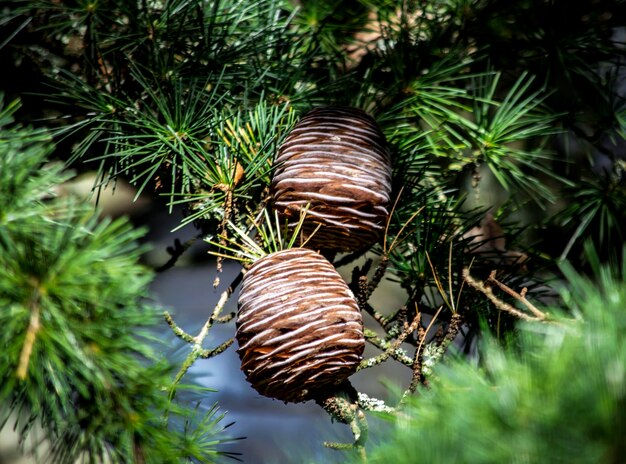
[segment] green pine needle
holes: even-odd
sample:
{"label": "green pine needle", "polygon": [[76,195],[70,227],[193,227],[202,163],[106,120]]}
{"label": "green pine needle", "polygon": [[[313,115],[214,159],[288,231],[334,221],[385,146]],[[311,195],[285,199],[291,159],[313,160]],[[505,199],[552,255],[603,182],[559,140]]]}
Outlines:
{"label": "green pine needle", "polygon": [[[68,176],[57,167],[46,168],[45,161],[52,147],[42,141],[32,142],[38,133],[25,129],[8,131],[2,127],[0,151],[0,197],[5,204],[0,219],[0,306],[5,309],[0,313],[2,355],[0,359],[0,426],[7,426],[10,418],[15,421],[21,443],[36,433],[35,427],[42,428],[46,441],[33,441],[33,446],[48,445],[46,451],[37,450],[49,462],[74,462],[81,459],[115,462],[179,462],[184,459],[206,462],[215,460],[221,452],[216,448],[227,439],[220,424],[221,416],[214,407],[195,418],[183,403],[171,405],[166,393],[174,368],[161,354],[153,333],[161,318],[161,310],[148,301],[148,287],[153,273],[138,263],[144,249],[137,242],[144,232],[122,219],[114,221],[99,220],[92,209],[67,198],[54,199],[53,194]],[[176,424],[175,417],[183,417],[190,422],[186,430]],[[163,422],[162,414],[173,409],[170,422]],[[195,440],[193,447],[182,447],[191,438]]]}

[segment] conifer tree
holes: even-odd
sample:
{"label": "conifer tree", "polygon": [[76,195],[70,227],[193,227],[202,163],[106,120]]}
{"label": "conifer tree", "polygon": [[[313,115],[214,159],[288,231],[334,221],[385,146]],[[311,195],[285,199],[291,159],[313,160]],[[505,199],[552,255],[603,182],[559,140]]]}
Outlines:
{"label": "conifer tree", "polygon": [[[85,421],[73,435],[82,445],[70,449],[98,457],[107,453],[138,461],[136,442],[166,444],[157,435],[186,445],[184,455],[201,461],[213,452],[214,412],[197,421],[191,437],[153,417],[174,407],[177,392],[196,359],[217,356],[234,344],[235,336],[215,347],[205,342],[215,324],[235,321],[235,314],[222,314],[227,300],[237,297],[239,284],[258,257],[291,247],[305,246],[311,233],[329,237],[322,220],[312,227],[299,213],[315,218],[317,205],[307,205],[289,218],[290,206],[276,212],[277,154],[313,108],[330,107],[364,111],[381,130],[380,153],[389,153],[391,174],[387,218],[373,228],[382,232],[373,244],[354,250],[321,250],[328,261],[343,273],[366,322],[362,336],[379,354],[358,363],[357,372],[387,361],[407,366],[397,404],[385,405],[344,382],[314,399],[335,418],[350,425],[355,443],[326,445],[367,454],[367,410],[394,412],[417,432],[398,427],[398,440],[389,437],[390,448],[434,433],[432,459],[460,457],[459,442],[446,442],[446,433],[473,417],[478,441],[482,419],[493,438],[501,426],[496,408],[476,416],[481,400],[495,401],[484,387],[486,379],[502,386],[505,403],[513,398],[505,388],[554,393],[564,365],[586,370],[594,363],[567,364],[581,338],[619,327],[619,311],[612,311],[608,325],[597,324],[601,303],[572,289],[592,285],[580,275],[617,260],[612,277],[594,282],[608,295],[618,286],[626,207],[624,152],[625,129],[623,24],[626,2],[601,0],[585,5],[560,0],[505,2],[497,0],[353,1],[240,0],[86,1],[21,0],[3,4],[0,58],[20,79],[0,83],[12,97],[20,97],[24,107],[15,114],[38,129],[3,139],[3,151],[27,153],[1,161],[16,164],[0,173],[6,185],[3,238],[8,269],[0,284],[18,304],[6,317],[5,345],[13,357],[3,358],[3,397],[11,400],[8,410],[33,414],[53,441],[59,439],[58,417],[93,418],[97,433],[93,442],[84,437]],[[173,372],[156,360],[154,351],[132,340],[155,314],[143,302],[146,274],[134,266],[140,249],[131,245],[138,235],[125,223],[99,224],[79,206],[45,198],[49,189],[68,175],[62,167],[42,167],[46,156],[77,170],[97,169],[96,191],[123,176],[139,190],[185,209],[180,225],[194,225],[215,256],[218,272],[227,258],[241,262],[241,271],[232,282],[214,281],[222,296],[198,333],[192,335],[169,314],[164,317],[174,334],[188,345],[188,356]],[[84,303],[102,291],[101,304],[115,306],[128,322],[115,348],[96,377],[71,375],[72,368],[81,370],[104,334],[93,334],[94,346],[74,333],[86,312],[72,309],[72,296]],[[109,375],[120,375],[120,396],[102,396],[125,410],[129,393],[147,387],[140,380],[155,369],[156,387],[135,396],[140,422],[116,424],[127,432],[112,440],[113,428],[97,429],[97,415],[80,415],[79,399],[95,397]],[[32,283],[49,278],[53,263],[67,265],[68,279],[51,306],[58,327],[50,341],[62,353],[46,372],[29,370],[40,357],[38,309],[41,297]],[[528,434],[527,449],[479,447],[468,461],[509,459],[511,451],[532,458],[539,435]],[[384,280],[395,281],[405,301],[400,307],[378,307],[370,298]],[[74,392],[43,407],[34,401],[48,387],[60,384]],[[564,355],[533,364],[532,357],[562,336]],[[621,452],[607,433],[582,457]],[[475,402],[462,403],[445,389],[470,382]],[[148,359],[132,361],[133,372],[118,372],[119,357],[133,353]],[[563,281],[569,290],[548,309],[542,304]],[[449,430],[425,419],[444,412],[451,422]],[[557,414],[538,419],[537,427],[560,426]],[[571,387],[562,397],[565,404],[589,389]],[[82,280],[71,273],[92,265],[98,270]],[[605,404],[614,414],[623,399],[616,393]],[[128,266],[128,288],[118,289],[122,266]],[[179,244],[172,249],[171,267],[187,247]],[[526,413],[538,404],[528,401],[509,414]],[[544,371],[554,375],[554,383],[540,384]],[[34,143],[45,128],[52,141]],[[468,354],[485,370],[468,367]],[[98,331],[122,321],[105,319]],[[522,422],[506,424],[521,434]],[[476,343],[488,346],[477,358]],[[86,305],[97,319],[99,306]],[[541,337],[527,336],[529,330],[546,333]],[[450,369],[436,370],[450,358]],[[369,214],[355,207],[348,214]],[[84,343],[75,353],[71,343]]]}

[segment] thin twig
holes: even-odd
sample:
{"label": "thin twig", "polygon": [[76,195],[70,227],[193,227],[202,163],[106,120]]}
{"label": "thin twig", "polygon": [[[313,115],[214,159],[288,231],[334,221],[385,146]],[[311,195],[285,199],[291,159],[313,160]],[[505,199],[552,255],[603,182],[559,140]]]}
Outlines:
{"label": "thin twig", "polygon": [[421,314],[418,310],[412,324],[406,324],[402,332],[396,340],[392,343],[389,346],[385,351],[376,357],[361,361],[357,369],[357,371],[377,365],[385,361],[395,353],[410,334],[414,332],[419,326],[421,318]]}
{"label": "thin twig", "polygon": [[368,286],[368,297],[372,295],[372,294],[376,289],[382,280],[384,276],[387,269],[389,263],[389,259],[387,255],[382,255],[380,261],[378,264],[370,282]]}
{"label": "thin twig", "polygon": [[364,393],[358,392],[357,405],[362,409],[366,411],[381,412],[389,414],[393,414],[396,412],[394,408],[386,405],[384,401],[376,398],[373,398]]}
{"label": "thin twig", "polygon": [[428,325],[425,330],[419,332],[419,343],[416,350],[412,364],[413,372],[411,381],[409,386],[403,397],[407,397],[410,394],[414,393],[417,388],[418,384],[426,382],[422,370],[422,352],[426,337],[444,307],[440,306]]}
{"label": "thin twig", "polygon": [[462,323],[462,319],[461,315],[456,311],[452,316],[447,330],[445,336],[439,345],[445,348],[455,339],[459,332],[461,328]]}
{"label": "thin twig", "polygon": [[387,335],[387,340],[394,338],[401,333],[404,322],[400,322],[406,320],[407,316],[408,309],[407,305],[402,305],[396,313],[385,318],[386,322],[383,326]]}
{"label": "thin twig", "polygon": [[356,280],[357,284],[357,288],[356,297],[358,305],[363,308],[368,304],[368,277],[365,275],[361,275]]}
{"label": "thin twig", "polygon": [[[499,310],[504,311],[520,319],[528,321],[545,321],[546,316],[543,312],[541,317],[535,316],[531,316],[521,311],[509,304],[496,297],[490,287],[484,285],[484,283],[476,280],[471,276],[468,269],[464,268],[463,273],[464,279],[471,287],[484,294]],[[523,300],[521,297],[517,299],[524,303],[525,297]]]}
{"label": "thin twig", "polygon": [[352,274],[352,281],[350,286],[354,294],[360,309],[366,312],[380,324],[384,328],[388,323],[387,319],[368,303],[369,295],[369,287],[368,278],[366,274],[371,266],[371,260],[367,260],[362,268],[355,267]]}
{"label": "thin twig", "polygon": [[216,356],[220,354],[230,347],[234,342],[234,338],[230,338],[215,348],[211,350],[203,350],[199,355],[199,357],[206,359]]}
{"label": "thin twig", "polygon": [[236,312],[233,311],[223,316],[215,317],[214,320],[215,323],[227,323],[231,321],[236,315]]}
{"label": "thin twig", "polygon": [[188,343],[194,343],[194,337],[186,332],[176,324],[171,315],[168,311],[164,311],[164,317],[168,325],[172,330],[174,334],[183,340]]}
{"label": "thin twig", "polygon": [[[460,330],[462,318],[458,312],[453,314],[444,336],[441,326],[438,330],[437,334],[433,340],[422,348],[420,346],[419,356],[416,360],[413,379],[415,383],[411,386],[416,390],[418,381],[426,386],[428,378],[432,375],[433,369],[447,351],[449,346]],[[420,339],[422,346],[428,330],[421,334],[422,338]],[[403,401],[408,397],[412,390],[409,388],[403,397]]]}
{"label": "thin twig", "polygon": [[203,236],[200,234],[195,236],[188,240],[183,243],[181,243],[179,239],[174,239],[174,247],[167,247],[167,251],[170,255],[170,258],[167,262],[155,269],[155,272],[160,273],[164,271],[173,267],[181,256],[192,246],[194,242]]}
{"label": "thin twig", "polygon": [[[390,343],[382,339],[374,332],[368,329],[364,330],[365,339],[374,346],[382,351],[387,351],[390,345]],[[406,355],[406,353],[400,347],[395,350],[390,351],[390,356],[397,361],[401,363],[410,367],[413,363],[413,359]]]}
{"label": "thin twig", "polygon": [[27,376],[28,368],[34,344],[36,340],[36,336],[41,327],[40,320],[40,294],[38,284],[36,284],[29,302],[30,318],[29,325],[26,334],[20,357],[16,375],[20,380],[24,380]]}
{"label": "thin twig", "polygon": [[331,417],[338,421],[349,425],[355,440],[353,443],[347,443],[325,442],[324,446],[333,449],[355,449],[360,455],[362,462],[366,462],[365,445],[367,440],[369,427],[365,415],[358,405],[358,394],[352,385],[347,382],[340,385],[331,393],[315,399],[316,403],[322,407]]}
{"label": "thin twig", "polygon": [[[223,291],[210,316],[204,324],[197,336],[193,337],[188,341],[192,346],[191,351],[183,362],[172,383],[169,389],[169,400],[172,401],[175,395],[177,386],[194,362],[200,357],[210,357],[212,352],[217,351],[221,353],[231,345],[233,340],[229,340],[213,350],[207,350],[201,347],[204,341],[214,323],[220,319],[220,314],[229,298],[242,279],[245,271],[242,269],[235,278],[227,289]],[[177,327],[173,320],[167,323],[173,328]],[[167,419],[168,411],[165,411],[165,419]]]}
{"label": "thin twig", "polygon": [[546,319],[547,315],[538,309],[531,303],[525,298],[525,296],[528,288],[524,287],[519,294],[496,279],[496,272],[495,270],[490,273],[490,275],[487,281],[492,282],[498,286],[502,290],[523,303],[538,319],[542,320]]}
{"label": "thin twig", "polygon": [[199,333],[195,338],[195,344],[199,346],[203,342],[214,323],[220,316],[220,314],[231,295],[243,277],[243,269],[235,278],[229,287],[221,293],[220,297],[214,308],[211,316],[207,320],[201,329]]}

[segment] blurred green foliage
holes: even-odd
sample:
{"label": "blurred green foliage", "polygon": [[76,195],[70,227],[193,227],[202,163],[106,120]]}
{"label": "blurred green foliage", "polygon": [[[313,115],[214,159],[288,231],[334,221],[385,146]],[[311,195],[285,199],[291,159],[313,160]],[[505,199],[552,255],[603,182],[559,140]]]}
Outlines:
{"label": "blurred green foliage", "polygon": [[[138,262],[145,249],[137,243],[145,231],[135,228],[126,220],[100,220],[92,208],[74,199],[59,195],[61,182],[69,177],[62,164],[47,161],[52,149],[49,137],[44,132],[18,126],[10,121],[17,105],[11,104],[0,112],[0,198],[3,204],[0,219],[0,321],[3,329],[0,335],[0,429],[13,423],[25,453],[33,452],[46,462],[151,462],[212,461],[222,454],[216,446],[227,441],[218,408],[197,407],[181,402],[171,403],[165,391],[171,381],[173,366],[162,355],[163,350],[155,336],[162,312],[148,298],[148,285],[154,275]],[[43,432],[46,441],[28,440]]]}
{"label": "blurred green foliage", "polygon": [[466,359],[458,358],[437,367],[429,389],[422,389],[392,419],[392,431],[384,436],[370,454],[368,462],[488,463],[516,462],[557,463],[623,462],[625,452],[626,417],[624,410],[626,399],[626,340],[623,334],[626,327],[626,271],[623,252],[618,263],[601,267],[591,251],[594,273],[593,278],[582,276],[567,264],[563,269],[567,281],[562,288],[563,306],[553,310],[556,319],[553,323],[523,324],[515,342],[504,347],[493,339],[483,339],[477,361],[468,363]]}

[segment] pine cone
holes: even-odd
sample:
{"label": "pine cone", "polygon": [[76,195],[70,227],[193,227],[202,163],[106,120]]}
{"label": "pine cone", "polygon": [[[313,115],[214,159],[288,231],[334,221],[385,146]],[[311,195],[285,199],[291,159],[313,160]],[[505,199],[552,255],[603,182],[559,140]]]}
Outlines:
{"label": "pine cone", "polygon": [[288,135],[279,149],[276,159],[276,168],[272,181],[272,192],[274,207],[281,214],[288,217],[292,225],[298,222],[300,209],[310,203],[308,218],[303,227],[305,235],[311,234],[318,224],[322,225],[307,245],[308,248],[341,251],[353,251],[372,244],[378,240],[385,228],[391,191],[391,170],[390,157],[385,138],[373,118],[361,110],[353,108],[327,107],[314,109],[305,115]]}
{"label": "pine cone", "polygon": [[362,357],[364,347],[363,320],[357,304],[349,288],[331,264],[322,256],[309,249],[295,248],[269,254],[253,264],[244,277],[240,293],[236,336],[239,346],[238,353],[241,360],[241,367],[252,386],[263,395],[289,402],[298,402],[308,400],[324,389],[343,381],[354,372]]}

